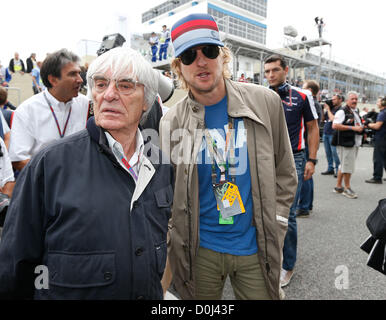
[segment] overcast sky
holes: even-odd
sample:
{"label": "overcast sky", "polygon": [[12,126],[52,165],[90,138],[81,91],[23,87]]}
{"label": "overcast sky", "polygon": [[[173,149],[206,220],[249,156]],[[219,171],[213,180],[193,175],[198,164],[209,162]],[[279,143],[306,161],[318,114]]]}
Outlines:
{"label": "overcast sky", "polygon": [[[139,1],[127,0],[68,0],[64,1],[52,0],[19,0],[16,5],[13,1],[3,0],[0,5],[2,28],[1,34],[0,59],[4,65],[7,65],[16,50],[24,61],[32,52],[36,52],[38,60],[44,59],[46,53],[65,47],[76,51],[78,42],[82,39],[101,41],[103,36],[110,33],[117,32],[117,20],[119,15],[128,17],[129,30],[140,31],[141,14],[148,9],[166,1],[160,0],[143,0]],[[283,27],[291,25],[299,32],[298,40],[304,35],[309,39],[317,38],[318,34],[314,19],[317,15],[323,18],[326,24],[324,38],[332,43],[332,56],[341,62],[356,66],[369,71],[386,74],[386,62],[385,55],[386,51],[385,30],[386,0],[268,0],[267,33],[267,47],[272,48],[278,48],[283,46]]]}

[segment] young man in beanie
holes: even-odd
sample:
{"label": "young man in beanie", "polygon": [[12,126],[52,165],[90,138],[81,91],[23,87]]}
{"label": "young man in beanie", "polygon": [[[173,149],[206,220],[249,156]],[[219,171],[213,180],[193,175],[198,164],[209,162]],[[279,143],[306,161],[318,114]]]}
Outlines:
{"label": "young man in beanie", "polygon": [[188,95],[167,113],[161,121],[160,129],[162,150],[170,156],[175,169],[175,193],[169,229],[169,254],[168,259],[175,288],[182,299],[221,299],[225,280],[229,276],[237,299],[277,299],[281,297],[279,284],[283,242],[287,230],[288,212],[295,195],[297,178],[283,110],[279,95],[261,86],[231,81],[228,66],[231,58],[229,49],[221,42],[217,25],[213,17],[207,14],[192,14],[174,23],[171,33],[175,54],[172,67],[183,87],[188,90]]}

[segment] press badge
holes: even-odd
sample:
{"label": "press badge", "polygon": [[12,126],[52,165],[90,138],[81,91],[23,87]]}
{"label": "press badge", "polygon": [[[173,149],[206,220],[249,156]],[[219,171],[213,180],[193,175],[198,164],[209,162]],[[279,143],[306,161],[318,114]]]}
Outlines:
{"label": "press badge", "polygon": [[217,204],[217,208],[220,212],[219,216],[219,224],[233,224],[233,216],[240,214],[245,213],[245,209],[237,186],[235,184],[228,182],[217,184],[214,187],[214,193],[216,200]]}

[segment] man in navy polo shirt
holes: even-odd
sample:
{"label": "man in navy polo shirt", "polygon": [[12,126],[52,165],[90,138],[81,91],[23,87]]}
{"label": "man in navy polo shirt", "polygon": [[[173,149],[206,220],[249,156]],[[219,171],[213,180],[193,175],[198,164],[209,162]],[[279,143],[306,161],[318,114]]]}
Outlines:
{"label": "man in navy polo shirt", "polygon": [[[338,94],[334,94],[332,98],[332,107],[326,103],[324,108],[326,121],[323,130],[323,142],[328,164],[328,169],[320,174],[325,175],[334,175],[334,177],[337,177],[338,169],[340,164],[339,155],[338,157],[336,146],[332,146],[332,140],[334,132],[332,128],[332,123],[334,119],[335,113],[341,108],[344,99],[342,95]],[[334,169],[334,162],[335,164],[335,172]]]}
{"label": "man in navy polo shirt", "polygon": [[[288,84],[286,79],[289,69],[286,62],[282,56],[278,55],[271,55],[265,62],[265,75],[270,85],[270,88],[278,93],[282,100],[290,139],[297,172],[298,178],[298,185],[295,199],[290,209],[288,228],[284,244],[283,253],[283,268],[281,274],[281,286],[283,287],[289,284],[293,274],[296,261],[297,243],[296,209],[303,180],[305,181],[311,178],[314,172],[317,161],[316,157],[319,144],[319,129],[317,121],[318,117],[311,94],[307,91],[303,91]],[[306,148],[305,133],[307,129],[307,141],[309,153],[308,159],[306,159],[305,146]]]}
{"label": "man in navy polo shirt", "polygon": [[378,98],[377,105],[380,110],[375,123],[368,123],[367,127],[371,129],[376,130],[375,137],[375,144],[373,154],[373,161],[374,167],[373,176],[371,179],[364,181],[367,183],[382,184],[383,169],[386,168],[386,97]]}

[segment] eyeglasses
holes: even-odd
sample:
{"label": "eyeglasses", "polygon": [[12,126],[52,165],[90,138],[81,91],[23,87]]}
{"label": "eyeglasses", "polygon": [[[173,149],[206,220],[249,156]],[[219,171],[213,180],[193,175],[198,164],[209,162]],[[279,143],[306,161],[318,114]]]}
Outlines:
{"label": "eyeglasses", "polygon": [[137,85],[143,85],[143,84],[135,80],[128,78],[129,79],[124,78],[120,79],[108,79],[103,76],[105,75],[101,75],[97,74],[91,77],[92,81],[92,86],[94,90],[98,93],[103,93],[109,86],[111,81],[115,81],[115,86],[118,91],[119,92],[124,95],[130,95],[134,93],[136,89]]}
{"label": "eyeglasses", "polygon": [[[179,57],[181,61],[184,65],[188,65],[192,64],[195,60],[197,56],[197,50],[200,50],[198,49],[186,49]],[[220,49],[218,46],[212,45],[208,45],[206,46],[205,46],[200,49],[205,56],[206,57],[210,59],[215,59],[219,56]]]}

